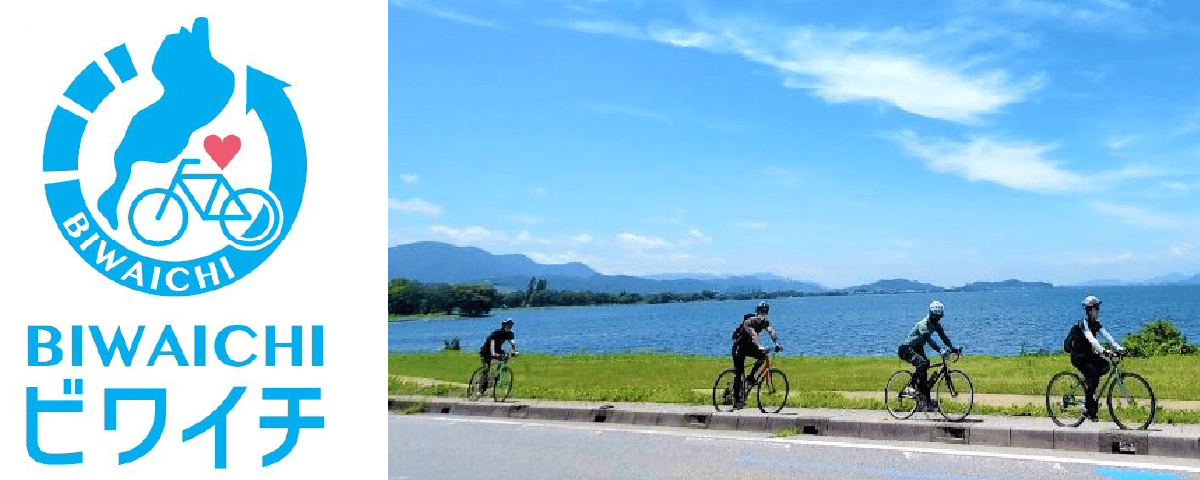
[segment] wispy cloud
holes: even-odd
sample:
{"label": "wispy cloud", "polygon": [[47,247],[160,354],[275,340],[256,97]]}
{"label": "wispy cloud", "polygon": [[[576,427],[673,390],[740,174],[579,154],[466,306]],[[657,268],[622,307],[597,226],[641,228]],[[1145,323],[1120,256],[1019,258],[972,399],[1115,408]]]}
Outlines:
{"label": "wispy cloud", "polygon": [[549,239],[534,236],[529,231],[522,230],[513,240],[513,244],[524,245],[549,245],[555,243],[555,242]]}
{"label": "wispy cloud", "polygon": [[526,225],[534,225],[542,223],[543,219],[534,215],[518,214],[505,214],[500,216],[501,219],[507,220]]}
{"label": "wispy cloud", "polygon": [[911,131],[902,131],[892,136],[908,153],[923,160],[930,169],[936,172],[959,175],[973,182],[981,181],[993,183],[1020,190],[1043,193],[1062,193],[1095,190],[1124,180],[1157,176],[1162,173],[1143,165],[1129,165],[1119,169],[1090,174],[1081,174],[1061,167],[1047,155],[1057,148],[1056,144],[1025,141],[1007,141],[989,137],[972,137],[965,142],[938,138],[922,138]]}
{"label": "wispy cloud", "polygon": [[1181,221],[1173,216],[1148,210],[1139,206],[1119,204],[1101,201],[1093,201],[1089,205],[1095,211],[1118,219],[1132,226],[1155,229],[1167,229],[1181,226]]}
{"label": "wispy cloud", "polygon": [[1139,135],[1127,135],[1110,138],[1103,142],[1106,147],[1113,150],[1121,150],[1131,143],[1141,138]]}
{"label": "wispy cloud", "polygon": [[786,168],[772,166],[768,166],[765,170],[767,180],[772,183],[784,186],[791,186],[797,184],[798,174]]}
{"label": "wispy cloud", "polygon": [[755,230],[764,230],[768,228],[768,224],[766,222],[756,221],[746,221],[742,222],[736,222],[731,225],[739,228]]}
{"label": "wispy cloud", "polygon": [[1075,2],[1040,0],[1006,0],[992,4],[998,12],[1014,15],[1028,19],[1046,21],[1055,26],[1092,31],[1114,32],[1124,34],[1141,35],[1147,33],[1149,28],[1147,22],[1157,18],[1153,11],[1155,1],[1143,2],[1149,4],[1144,7],[1120,0],[1087,0]]}
{"label": "wispy cloud", "polygon": [[669,122],[673,119],[669,116],[649,109],[627,105],[604,103],[585,103],[583,108],[596,112],[606,114],[616,114],[635,117],[662,122]]}
{"label": "wispy cloud", "polygon": [[981,123],[981,117],[1023,99],[1043,85],[1041,74],[1034,74],[1020,78],[1001,68],[979,68],[980,57],[952,49],[970,50],[974,44],[1002,34],[953,26],[939,29],[909,30],[896,28],[876,31],[840,29],[814,26],[787,28],[743,20],[707,20],[696,26],[681,28],[651,28],[647,33],[652,40],[679,47],[737,54],[751,61],[769,66],[783,74],[785,86],[812,91],[814,95],[832,103],[879,101],[916,115],[966,124]]}
{"label": "wispy cloud", "polygon": [[442,207],[434,203],[418,198],[403,200],[388,198],[388,205],[389,209],[399,211],[430,216],[439,216],[442,212]]}
{"label": "wispy cloud", "polygon": [[604,261],[603,257],[572,251],[555,253],[533,252],[525,254],[536,262],[543,264],[563,264],[573,262],[578,262],[586,264],[590,266]]}
{"label": "wispy cloud", "polygon": [[540,197],[544,197],[547,193],[546,188],[539,186],[530,189],[530,193],[535,196]]}
{"label": "wispy cloud", "polygon": [[619,245],[630,248],[639,249],[673,248],[675,245],[664,239],[657,237],[640,235],[628,232],[622,232],[616,236]]}
{"label": "wispy cloud", "polygon": [[711,244],[713,240],[711,237],[703,233],[697,229],[690,229],[683,239],[679,240],[678,244],[684,246],[707,244]]}
{"label": "wispy cloud", "polygon": [[633,39],[643,39],[646,37],[643,31],[635,25],[623,22],[598,20],[577,20],[579,21],[557,22],[549,22],[548,25],[584,33],[609,35]]}
{"label": "wispy cloud", "polygon": [[593,241],[593,237],[587,233],[583,233],[571,237],[571,242],[582,245],[591,243]]}
{"label": "wispy cloud", "polygon": [[1194,246],[1189,243],[1180,243],[1169,246],[1168,252],[1171,257],[1190,257],[1194,251]]}
{"label": "wispy cloud", "polygon": [[390,0],[391,4],[396,6],[439,18],[464,24],[494,29],[503,29],[501,25],[492,21],[469,15],[439,7],[432,6],[421,1],[413,0]]}
{"label": "wispy cloud", "polygon": [[457,244],[488,244],[502,242],[506,242],[510,239],[505,233],[488,229],[481,226],[475,226],[463,228],[458,228],[441,225],[429,226],[428,232],[433,235],[434,239],[442,240]]}
{"label": "wispy cloud", "polygon": [[419,176],[415,174],[401,174],[399,177],[402,183],[411,185],[417,183],[419,179]]}

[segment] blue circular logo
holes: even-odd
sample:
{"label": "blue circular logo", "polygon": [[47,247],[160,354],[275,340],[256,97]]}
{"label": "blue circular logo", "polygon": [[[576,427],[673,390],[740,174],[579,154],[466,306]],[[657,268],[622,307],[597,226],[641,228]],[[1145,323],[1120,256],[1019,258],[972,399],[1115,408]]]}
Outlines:
{"label": "blue circular logo", "polygon": [[239,280],[266,260],[288,233],[299,210],[306,180],[307,156],[300,122],[285,89],[290,85],[252,67],[234,70],[214,58],[207,18],[200,17],[188,28],[167,35],[154,51],[150,45],[143,56],[133,56],[125,43],[106,52],[102,59],[89,65],[71,82],[50,121],[43,154],[47,201],[60,232],[86,263],[111,280],[132,289],[156,295],[185,296],[215,290]]}

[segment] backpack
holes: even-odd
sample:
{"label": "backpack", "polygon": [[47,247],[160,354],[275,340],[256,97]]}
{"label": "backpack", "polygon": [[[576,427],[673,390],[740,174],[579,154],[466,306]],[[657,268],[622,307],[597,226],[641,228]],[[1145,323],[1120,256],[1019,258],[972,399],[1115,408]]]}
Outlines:
{"label": "backpack", "polygon": [[1071,353],[1073,349],[1076,340],[1082,336],[1082,331],[1079,323],[1075,323],[1069,330],[1068,334],[1064,340],[1063,349],[1065,353]]}

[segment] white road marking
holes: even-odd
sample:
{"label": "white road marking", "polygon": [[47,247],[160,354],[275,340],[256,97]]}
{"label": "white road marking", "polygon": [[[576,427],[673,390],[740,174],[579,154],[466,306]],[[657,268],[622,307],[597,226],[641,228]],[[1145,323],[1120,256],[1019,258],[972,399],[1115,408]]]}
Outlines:
{"label": "white road marking", "polygon": [[[1036,455],[1010,454],[1006,453],[943,449],[930,447],[918,447],[871,444],[836,441],[812,440],[790,438],[744,438],[679,431],[612,428],[608,431],[617,431],[650,435],[671,436],[699,439],[726,440],[742,441],[756,443],[804,445],[898,451],[906,455],[917,453],[924,453],[970,457],[979,457],[1046,462],[1066,463],[1129,468],[1200,473],[1200,467],[1194,467],[1138,462],[1111,461],[1094,459],[1082,459]],[[465,419],[440,416],[406,417],[451,422],[499,424],[582,430],[591,430],[597,428],[593,425],[553,424],[503,419]]]}

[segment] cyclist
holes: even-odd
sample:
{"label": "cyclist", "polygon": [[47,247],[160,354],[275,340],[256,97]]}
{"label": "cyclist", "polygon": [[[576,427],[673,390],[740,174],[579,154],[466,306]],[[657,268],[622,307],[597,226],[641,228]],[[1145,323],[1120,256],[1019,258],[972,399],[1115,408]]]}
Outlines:
{"label": "cyclist", "polygon": [[479,383],[479,389],[481,394],[486,391],[487,386],[489,382],[490,365],[493,360],[503,360],[505,357],[502,346],[505,341],[510,342],[510,351],[512,356],[518,355],[517,348],[515,341],[515,336],[512,330],[514,322],[510,317],[501,323],[500,329],[494,331],[488,336],[479,352],[481,363],[484,368],[483,378]]}
{"label": "cyclist", "polygon": [[[915,368],[914,379],[918,390],[918,394],[928,410],[932,411],[936,410],[937,404],[930,397],[930,386],[928,382],[928,369],[930,363],[925,354],[924,345],[927,343],[942,355],[949,353],[961,353],[961,349],[955,349],[944,331],[940,322],[944,315],[944,305],[939,301],[935,300],[929,304],[927,316],[917,322],[909,333],[906,341],[898,349],[899,358],[912,364]],[[948,350],[943,349],[931,338],[934,331],[938,334],[946,345]]]}
{"label": "cyclist", "polygon": [[[1098,320],[1101,302],[1096,296],[1089,295],[1081,302],[1086,316],[1072,327],[1068,346],[1072,365],[1077,368],[1084,377],[1084,386],[1086,395],[1084,417],[1094,422],[1098,420],[1098,401],[1094,395],[1101,377],[1111,366],[1105,357],[1113,355],[1113,351],[1124,352],[1124,348],[1116,342]],[[1103,334],[1113,350],[1104,348],[1095,337],[1098,333]]]}
{"label": "cyclist", "polygon": [[[744,408],[743,383],[745,376],[743,371],[746,357],[754,357],[756,361],[751,371],[751,376],[761,367],[766,358],[767,350],[759,340],[759,333],[764,330],[768,332],[775,345],[775,351],[779,353],[782,349],[777,333],[771,326],[767,316],[769,309],[767,302],[763,301],[755,309],[754,313],[745,314],[742,322],[734,332],[732,349],[733,365],[735,373],[734,386],[734,409]],[[751,378],[748,383],[747,388],[754,383],[755,379]]]}

